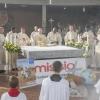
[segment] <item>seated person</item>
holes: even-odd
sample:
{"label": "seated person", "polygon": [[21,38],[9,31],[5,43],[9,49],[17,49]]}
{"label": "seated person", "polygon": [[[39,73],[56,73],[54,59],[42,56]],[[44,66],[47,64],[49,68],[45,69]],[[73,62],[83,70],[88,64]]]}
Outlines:
{"label": "seated person", "polygon": [[43,29],[41,28],[38,29],[38,35],[37,33],[34,37],[34,41],[36,46],[45,46],[47,42],[46,37],[43,33]]}
{"label": "seated person", "polygon": [[54,27],[51,32],[48,33],[47,38],[48,44],[50,44],[61,45],[62,44],[62,40],[61,33],[57,32],[57,31],[56,27]]}
{"label": "seated person", "polygon": [[75,31],[73,26],[71,25],[69,25],[69,30],[66,34],[64,38],[65,44],[66,45],[68,41],[77,41],[77,33]]}
{"label": "seated person", "polygon": [[52,67],[53,73],[50,77],[46,78],[43,80],[40,94],[39,100],[69,100],[69,94],[70,96],[69,88],[69,84],[67,80],[63,79],[60,75],[60,73],[62,69],[62,63],[59,61],[55,61],[53,64],[53,69]]}
{"label": "seated person", "polygon": [[27,100],[27,99],[24,93],[20,92],[19,87],[19,81],[17,77],[13,76],[11,76],[9,80],[9,84],[10,88],[8,91],[9,92],[7,92],[3,94],[2,93],[1,100]]}
{"label": "seated person", "polygon": [[27,34],[26,35],[26,31],[24,27],[21,27],[21,31],[22,32],[18,33],[18,42],[19,46],[26,46],[30,44],[30,40]]}

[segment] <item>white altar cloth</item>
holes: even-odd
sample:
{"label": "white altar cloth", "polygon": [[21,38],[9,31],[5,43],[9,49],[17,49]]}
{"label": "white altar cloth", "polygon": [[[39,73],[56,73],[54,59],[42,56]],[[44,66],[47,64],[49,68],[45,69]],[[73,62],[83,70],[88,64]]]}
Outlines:
{"label": "white altar cloth", "polygon": [[45,59],[50,58],[50,59],[59,58],[75,58],[82,57],[82,53],[83,53],[81,49],[73,48],[74,47],[62,46],[54,46],[46,47],[32,46],[22,46],[21,49],[23,53],[23,55],[27,58],[41,59]]}

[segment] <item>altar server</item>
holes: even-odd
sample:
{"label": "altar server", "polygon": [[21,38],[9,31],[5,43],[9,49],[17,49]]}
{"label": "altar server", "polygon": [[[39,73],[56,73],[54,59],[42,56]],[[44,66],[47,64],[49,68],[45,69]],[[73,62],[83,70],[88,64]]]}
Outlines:
{"label": "altar server", "polygon": [[69,100],[69,96],[70,94],[69,89],[69,85],[68,81],[62,78],[59,73],[61,72],[62,67],[62,63],[59,61],[55,61],[53,64],[53,66],[52,71],[53,69],[53,74],[47,78],[44,79],[42,83],[42,87],[41,88],[39,100]]}
{"label": "altar server", "polygon": [[38,30],[38,34],[35,34],[34,39],[35,45],[39,45],[38,46],[42,45],[46,45],[47,42],[46,37],[43,33],[43,32],[42,28],[39,28]]}
{"label": "altar server", "polygon": [[26,31],[24,27],[21,27],[21,31],[22,32],[18,33],[18,42],[19,46],[26,46],[30,44],[30,40],[27,34],[26,35]]}
{"label": "altar server", "polygon": [[58,28],[54,27],[51,32],[48,33],[47,38],[48,44],[50,44],[61,45],[62,43],[62,38],[60,33],[56,31],[58,30],[56,29]]}
{"label": "altar server", "polygon": [[19,81],[17,77],[13,76],[11,76],[9,80],[9,84],[10,88],[9,88],[8,92],[3,93],[0,100],[27,100],[26,95],[19,90]]}
{"label": "altar server", "polygon": [[66,34],[64,38],[65,43],[66,45],[66,42],[70,41],[74,40],[72,41],[77,41],[77,34],[74,30],[74,28],[71,24],[69,27],[69,30]]}
{"label": "altar server", "polygon": [[5,40],[4,31],[4,27],[0,27],[0,64],[3,64],[4,62],[4,58],[5,60],[4,56],[5,58],[4,50],[3,45]]}
{"label": "altar server", "polygon": [[38,27],[36,26],[35,25],[34,30],[31,34],[30,39],[31,37],[31,45],[35,45],[36,44],[34,40],[35,39],[35,35],[38,34]]}

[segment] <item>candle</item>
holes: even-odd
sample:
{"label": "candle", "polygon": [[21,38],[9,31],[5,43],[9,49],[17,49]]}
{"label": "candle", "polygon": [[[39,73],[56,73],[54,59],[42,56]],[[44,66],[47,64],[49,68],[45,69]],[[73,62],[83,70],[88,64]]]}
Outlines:
{"label": "candle", "polygon": [[80,42],[80,37],[78,33],[78,42]]}

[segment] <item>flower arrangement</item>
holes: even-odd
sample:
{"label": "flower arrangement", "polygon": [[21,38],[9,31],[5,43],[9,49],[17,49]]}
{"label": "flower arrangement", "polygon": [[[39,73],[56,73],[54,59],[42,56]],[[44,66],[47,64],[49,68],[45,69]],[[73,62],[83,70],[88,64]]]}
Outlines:
{"label": "flower arrangement", "polygon": [[4,44],[4,48],[10,53],[17,53],[21,52],[21,48],[17,45],[13,44],[15,43],[7,42],[7,40]]}
{"label": "flower arrangement", "polygon": [[73,40],[69,41],[71,40],[69,40],[64,44],[68,46],[74,47],[75,43],[75,41]]}
{"label": "flower arrangement", "polygon": [[89,56],[89,52],[90,46],[86,43],[88,42],[77,42],[73,40],[70,41],[69,39],[65,44],[65,45],[76,48],[83,49],[84,53],[83,54],[84,57],[88,57]]}

